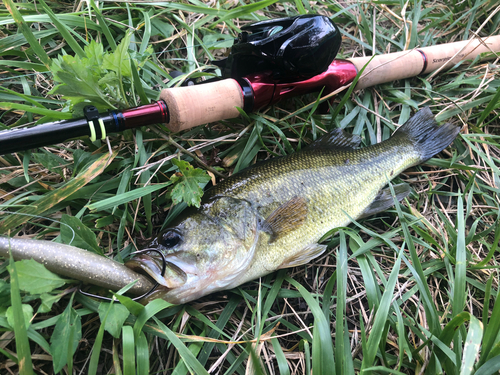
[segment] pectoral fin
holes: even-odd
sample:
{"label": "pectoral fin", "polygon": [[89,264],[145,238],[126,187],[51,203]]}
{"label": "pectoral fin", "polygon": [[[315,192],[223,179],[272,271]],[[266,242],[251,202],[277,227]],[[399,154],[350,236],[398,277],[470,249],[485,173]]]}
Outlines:
{"label": "pectoral fin", "polygon": [[279,269],[292,267],[299,266],[305,264],[309,262],[313,259],[321,255],[326,249],[328,245],[315,244],[311,244],[298,253],[293,256],[288,258],[280,265]]}
{"label": "pectoral fin", "polygon": [[274,211],[271,214],[262,224],[262,228],[265,232],[269,233],[271,237],[269,242],[273,242],[280,236],[296,229],[304,223],[307,216],[308,210],[306,200],[301,197],[294,197],[279,207]]}
{"label": "pectoral fin", "polygon": [[[359,218],[363,218],[374,214],[382,212],[394,205],[394,200],[389,187],[380,191],[374,200],[365,210],[360,216]],[[397,200],[400,201],[410,194],[410,186],[405,183],[401,183],[403,184],[393,185],[393,187]]]}

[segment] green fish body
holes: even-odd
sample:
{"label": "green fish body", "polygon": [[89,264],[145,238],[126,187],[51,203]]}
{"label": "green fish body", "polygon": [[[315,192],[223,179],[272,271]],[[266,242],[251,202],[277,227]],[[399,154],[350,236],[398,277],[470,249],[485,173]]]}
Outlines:
{"label": "green fish body", "polygon": [[[303,150],[287,156],[260,163],[228,178],[206,192],[200,208],[186,211],[172,226],[157,237],[150,246],[164,253],[167,264],[165,275],[158,275],[161,261],[153,253],[131,261],[127,265],[134,269],[143,269],[163,285],[151,298],[161,297],[173,303],[184,303],[215,291],[232,288],[279,269],[305,264],[323,253],[327,247],[317,243],[325,233],[334,228],[348,225],[352,220],[382,211],[393,205],[393,198],[388,189],[383,189],[389,181],[408,168],[423,162],[442,150],[453,141],[460,129],[450,124],[437,126],[431,111],[427,108],[418,112],[388,140],[365,148],[355,148],[359,141],[337,130],[323,137]],[[403,199],[409,192],[409,185],[395,185],[396,199]],[[145,267],[155,261],[159,267]]]}

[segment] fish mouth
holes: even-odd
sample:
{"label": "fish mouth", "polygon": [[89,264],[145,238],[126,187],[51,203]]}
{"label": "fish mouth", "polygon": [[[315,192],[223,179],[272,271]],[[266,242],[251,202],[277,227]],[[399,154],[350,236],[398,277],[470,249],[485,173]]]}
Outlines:
{"label": "fish mouth", "polygon": [[170,289],[176,288],[184,284],[187,279],[187,275],[183,270],[173,263],[167,261],[162,257],[163,259],[142,253],[137,255],[132,259],[126,262],[125,266],[136,272],[143,274],[150,277],[159,284]]}

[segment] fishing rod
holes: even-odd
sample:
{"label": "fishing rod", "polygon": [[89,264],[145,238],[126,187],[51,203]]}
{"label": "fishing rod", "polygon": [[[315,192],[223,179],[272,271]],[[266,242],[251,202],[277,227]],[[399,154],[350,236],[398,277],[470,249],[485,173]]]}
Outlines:
{"label": "fishing rod", "polygon": [[84,108],[84,118],[48,123],[28,128],[0,131],[0,155],[60,143],[69,139],[89,136],[92,141],[106,138],[107,134],[143,126],[164,123],[173,133],[207,123],[238,117],[241,109],[248,113],[258,110],[290,97],[323,90],[323,94],[328,94],[353,82],[357,74],[364,68],[363,75],[358,79],[355,91],[379,84],[412,77],[449,68],[462,61],[471,61],[483,54],[487,54],[484,59],[493,59],[500,50],[500,36],[493,36],[368,57],[335,59],[341,44],[341,34],[336,25],[327,17],[319,15],[304,15],[258,22],[243,27],[226,59],[212,62],[221,69],[223,79],[214,79],[190,86],[168,88],[161,91],[160,98],[157,102],[122,111],[111,111],[102,115],[93,105]]}

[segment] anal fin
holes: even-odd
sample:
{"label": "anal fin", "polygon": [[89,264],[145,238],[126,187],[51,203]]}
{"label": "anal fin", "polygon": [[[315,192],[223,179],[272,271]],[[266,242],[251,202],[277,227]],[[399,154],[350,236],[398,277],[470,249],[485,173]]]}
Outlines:
{"label": "anal fin", "polygon": [[323,245],[315,243],[308,246],[293,256],[286,259],[284,261],[279,267],[279,269],[292,267],[299,266],[305,264],[309,262],[313,259],[321,255],[326,249],[328,245]]}
{"label": "anal fin", "polygon": [[[394,205],[394,200],[389,187],[380,190],[380,191],[373,201],[358,218],[362,218],[370,216],[384,211]],[[403,184],[393,185],[393,187],[397,200],[400,201],[410,194],[410,190],[411,192],[410,186],[406,183],[401,183]]]}

